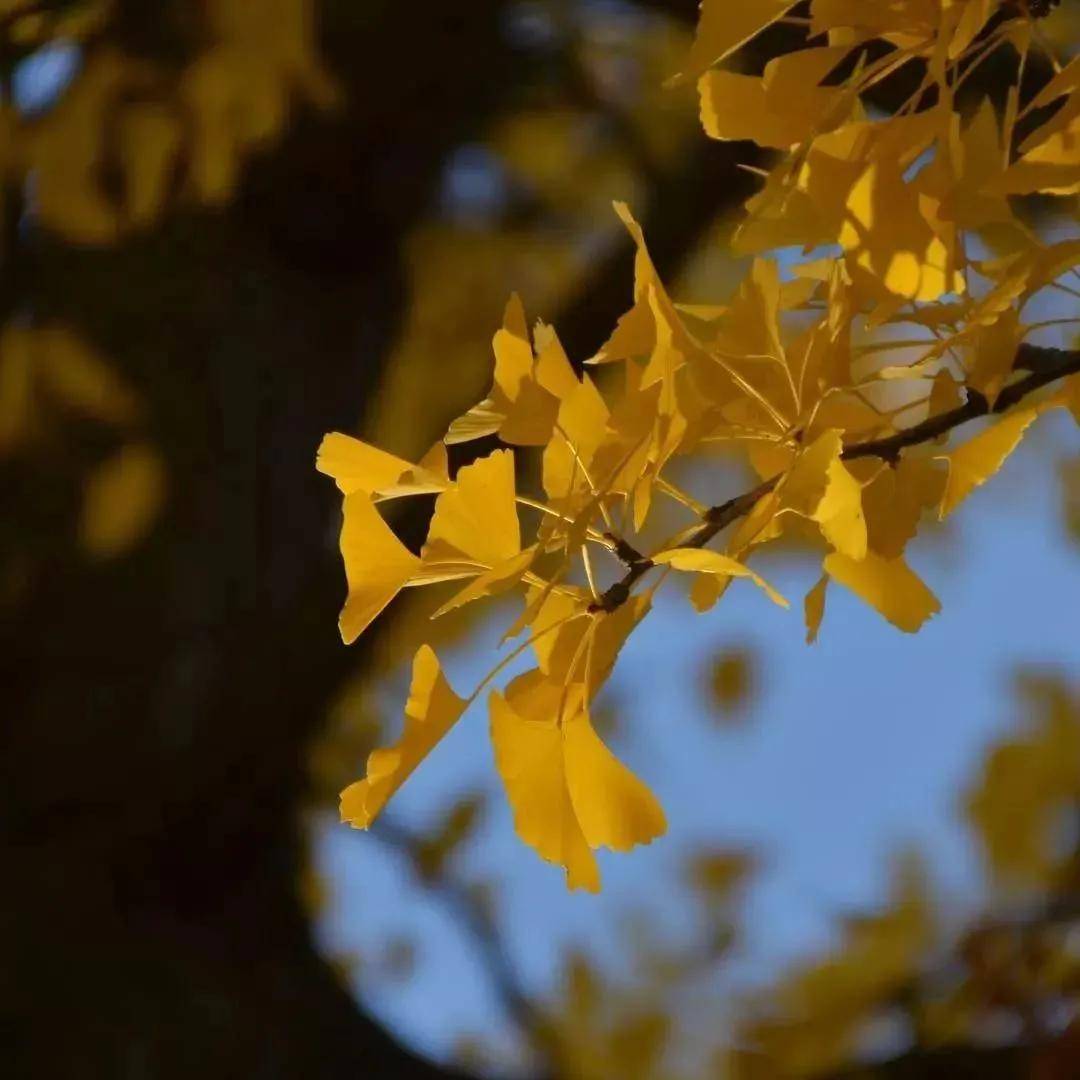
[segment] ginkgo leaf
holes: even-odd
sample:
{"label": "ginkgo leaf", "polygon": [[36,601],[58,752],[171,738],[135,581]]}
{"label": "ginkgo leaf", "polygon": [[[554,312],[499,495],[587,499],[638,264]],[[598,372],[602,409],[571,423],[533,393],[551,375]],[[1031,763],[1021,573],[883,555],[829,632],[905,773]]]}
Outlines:
{"label": "ginkgo leaf", "polygon": [[452,485],[437,498],[422,556],[425,564],[472,562],[491,569],[516,555],[521,551],[520,529],[515,498],[514,455],[511,450],[496,450],[491,454],[459,470]]}
{"label": "ginkgo leaf", "polygon": [[488,397],[452,423],[445,437],[447,444],[459,443],[496,433],[506,442],[528,446],[544,445],[550,439],[561,396],[578,382],[553,330],[538,323],[536,339],[537,356],[529,339],[524,309],[519,296],[515,292],[507,303],[502,327],[493,338],[495,361],[493,387]]}
{"label": "ginkgo leaf", "polygon": [[651,557],[653,562],[659,565],[670,565],[675,569],[692,572],[711,574],[723,577],[749,578],[775,603],[785,608],[789,606],[788,601],[763,579],[749,568],[732,557],[711,550],[699,548],[677,548],[661,552]]}
{"label": "ginkgo leaf", "polygon": [[839,459],[842,448],[841,431],[831,429],[823,432],[799,453],[783,480],[778,492],[783,509],[795,512],[804,517],[812,517],[825,495],[830,476],[830,466]]}
{"label": "ginkgo leaf", "polygon": [[854,273],[861,273],[870,284],[908,300],[933,301],[945,293],[964,293],[964,279],[955,266],[954,238],[948,229],[936,229],[916,191],[904,182],[900,162],[879,158],[868,165],[847,194],[845,218],[836,238],[849,256],[849,263]]}
{"label": "ginkgo leaf", "polygon": [[793,0],[703,0],[696,35],[683,71],[671,81],[672,85],[700,76],[707,68],[720,61],[781,16],[793,5]]}
{"label": "ginkgo leaf", "polygon": [[895,466],[879,469],[876,475],[863,490],[863,506],[866,517],[869,547],[887,560],[902,555],[907,544],[915,535],[922,513],[928,508],[939,504],[944,490],[946,472],[936,460],[909,453],[903,455]]}
{"label": "ginkgo leaf", "polygon": [[404,714],[404,727],[400,739],[391,746],[374,750],[368,757],[365,779],[349,785],[340,795],[340,819],[358,828],[368,829],[389,799],[405,782],[420,763],[458,720],[466,708],[467,702],[455,693],[444,676],[435,653],[429,646],[423,644],[414,657],[409,695]]}
{"label": "ginkgo leaf", "polygon": [[998,471],[1019,443],[1025,431],[1040,413],[1037,407],[1029,407],[1012,412],[944,457],[949,467],[948,477],[938,516],[943,519],[949,514],[977,487],[984,483]]}
{"label": "ginkgo leaf", "polygon": [[753,140],[762,146],[786,149],[800,140],[805,132],[805,126],[796,118],[791,118],[781,112],[773,113],[768,110],[765,88],[760,78],[723,70],[715,70],[704,73],[698,82],[701,122],[707,135],[718,140]]}
{"label": "ginkgo leaf", "polygon": [[813,514],[813,519],[819,524],[826,539],[840,553],[856,560],[863,558],[867,551],[867,528],[862,505],[862,486],[838,457],[829,464],[826,491]]}
{"label": "ginkgo leaf", "polygon": [[666,820],[662,808],[648,788],[613,755],[597,734],[586,711],[582,710],[563,724],[563,733],[566,776],[572,805],[587,843],[594,848],[603,846],[618,851],[627,851],[639,844],[649,843],[666,831]]}
{"label": "ginkgo leaf", "polygon": [[336,431],[324,436],[317,453],[316,469],[333,478],[344,495],[360,490],[378,498],[389,498],[405,495],[438,492],[448,487],[450,482],[446,470],[444,449],[442,461],[431,451],[421,464],[416,465],[351,436]]}
{"label": "ginkgo leaf", "polygon": [[568,888],[599,892],[600,878],[595,857],[586,840],[573,808],[566,778],[563,733],[553,713],[549,718],[533,708],[525,715],[499,692],[493,690],[489,700],[491,738],[497,766],[513,812],[516,831],[521,839],[546,860],[565,867]]}
{"label": "ginkgo leaf", "polygon": [[870,551],[863,560],[855,560],[834,551],[825,558],[823,568],[829,576],[855,593],[901,630],[912,633],[918,630],[925,621],[940,610],[940,602],[902,558],[887,560]]}
{"label": "ginkgo leaf", "polygon": [[476,600],[500,595],[521,581],[522,577],[531,564],[536,554],[537,546],[533,545],[477,576],[432,614],[433,619]]}
{"label": "ginkgo leaf", "polygon": [[592,380],[586,375],[560,403],[554,432],[543,453],[543,485],[549,499],[568,510],[567,504],[572,505],[575,492],[590,492],[595,455],[606,434],[609,410]]}
{"label": "ginkgo leaf", "polygon": [[843,448],[840,431],[830,428],[817,437],[798,457],[787,474],[779,491],[782,510],[791,511],[818,523],[825,538],[836,550],[854,559],[861,559],[867,551],[867,530],[862,504],[862,486],[840,459]]}
{"label": "ginkgo leaf", "polygon": [[613,756],[593,729],[579,689],[568,692],[538,670],[513,679],[504,696],[494,691],[490,697],[491,733],[498,768],[511,804],[518,834],[545,859],[565,866],[569,888],[599,889],[599,874],[590,849],[603,846],[622,851],[653,840],[667,829],[663,811],[647,787]]}
{"label": "ginkgo leaf", "polygon": [[647,593],[635,595],[613,612],[598,614],[594,619],[588,700],[592,700],[611,674],[620,652],[635,629],[651,610],[651,596]]}
{"label": "ginkgo leaf", "polygon": [[710,137],[728,140],[751,139],[759,145],[786,149],[818,132],[836,105],[848,96],[842,86],[823,87],[818,84],[842,60],[847,48],[804,49],[775,58],[768,63],[761,78],[720,70],[706,71],[698,81],[702,127]]}
{"label": "ginkgo leaf", "polygon": [[[537,638],[533,646],[541,670],[550,681],[560,686],[572,681],[585,685],[587,668],[589,675],[589,700],[593,698],[610,675],[619,654],[629,637],[651,608],[651,600],[647,592],[632,596],[612,612],[591,613],[588,619],[569,617],[587,612],[587,594],[583,597],[550,592],[531,620],[532,629]],[[579,662],[585,636],[590,635],[590,661],[587,666]],[[546,633],[547,629],[562,623],[554,633]]]}
{"label": "ginkgo leaf", "polygon": [[340,540],[340,547],[345,567],[348,590],[346,602],[339,617],[339,627],[344,644],[350,644],[361,634],[419,569],[422,562],[405,547],[382,518],[368,494],[361,490],[345,496],[343,503],[344,520]]}
{"label": "ginkgo leaf", "polygon": [[614,331],[600,349],[587,363],[596,364],[649,356],[657,345],[659,324],[667,330],[670,343],[683,357],[702,351],[700,345],[687,330],[661,280],[649,253],[643,231],[626,203],[616,201],[614,209],[634,241],[636,249],[634,268],[634,306],[619,319]]}
{"label": "ginkgo leaf", "polygon": [[804,601],[804,614],[807,631],[806,641],[808,645],[816,642],[825,611],[826,595],[829,578],[827,574],[823,574],[816,584],[807,594]]}

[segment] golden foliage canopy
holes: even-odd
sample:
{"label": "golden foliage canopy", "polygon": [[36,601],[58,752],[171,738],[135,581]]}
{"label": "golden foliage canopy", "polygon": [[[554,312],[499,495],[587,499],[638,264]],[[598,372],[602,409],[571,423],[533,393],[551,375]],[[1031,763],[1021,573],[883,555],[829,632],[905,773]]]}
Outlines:
{"label": "golden foliage canopy", "polygon": [[[352,641],[401,588],[451,580],[467,583],[436,611],[517,590],[524,606],[506,637],[522,639],[465,699],[450,690],[428,645],[417,652],[403,738],[394,747],[371,754],[367,776],[342,796],[342,819],[364,828],[430,749],[512,660],[530,651],[536,666],[488,695],[495,757],[521,838],[543,857],[564,867],[570,888],[599,888],[593,848],[629,849],[664,832],[664,815],[645,785],[612,756],[590,723],[590,705],[662,582],[684,577],[697,610],[713,607],[734,579],[748,579],[776,603],[787,604],[748,564],[760,549],[791,535],[815,546],[823,571],[804,602],[809,641],[820,633],[830,581],[849,589],[902,631],[916,632],[941,606],[905,556],[925,514],[945,517],[995,474],[1039,415],[1061,407],[1080,420],[1080,352],[1039,347],[1027,305],[1046,290],[1075,298],[1080,239],[1039,239],[1013,197],[1034,193],[1063,200],[1080,191],[1080,67],[1076,58],[1026,101],[1017,78],[1000,110],[988,99],[970,104],[962,90],[972,71],[1002,49],[1024,60],[1043,45],[1027,8],[988,0],[903,0],[889,4],[812,0],[807,18],[790,14],[791,4],[704,0],[697,37],[678,81],[697,80],[703,130],[713,139],[750,139],[778,151],[733,234],[733,248],[753,260],[728,304],[686,306],[674,301],[650,257],[645,236],[626,204],[614,207],[636,246],[633,303],[596,354],[573,365],[552,326],[529,328],[520,298],[512,297],[494,341],[494,373],[489,395],[448,426],[447,445],[498,435],[504,446],[449,475],[442,448],[413,464],[336,432],[325,437],[318,464],[346,494],[342,546],[349,591],[340,626]],[[720,449],[741,458],[761,480],[756,488],[709,508],[670,479],[676,461]],[[381,500],[437,492],[427,540],[418,556],[399,542],[377,508]],[[778,20],[801,28],[803,44],[750,75],[730,67],[741,46]],[[882,988],[905,975],[905,959],[924,929],[913,897],[880,932],[899,935],[895,958],[880,974]],[[913,72],[914,93],[887,116],[873,105],[874,89],[900,71]],[[662,540],[649,533],[660,500],[672,500],[688,514],[685,528]],[[530,454],[539,459],[540,492],[525,494],[516,483]],[[982,417],[984,429],[946,445],[954,429]],[[535,523],[530,542],[523,541],[519,511]],[[705,547],[730,528],[720,550]]]}

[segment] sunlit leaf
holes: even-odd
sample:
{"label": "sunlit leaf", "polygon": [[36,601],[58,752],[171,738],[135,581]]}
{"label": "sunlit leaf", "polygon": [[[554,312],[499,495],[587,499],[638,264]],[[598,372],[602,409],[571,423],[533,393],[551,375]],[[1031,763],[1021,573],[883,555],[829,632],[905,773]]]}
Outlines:
{"label": "sunlit leaf", "polygon": [[998,471],[1019,443],[1025,431],[1040,413],[1037,408],[1031,407],[1014,411],[950,453],[945,459],[948,463],[948,478],[940,507],[939,516],[943,519],[949,514],[977,487],[983,484]]}
{"label": "sunlit leaf", "polygon": [[466,706],[465,700],[456,695],[444,676],[434,651],[424,644],[414,658],[409,696],[405,709],[404,729],[399,740],[389,747],[376,749],[369,755],[365,779],[351,785],[341,793],[340,819],[358,828],[368,828],[388,801],[461,716]]}
{"label": "sunlit leaf", "polygon": [[339,618],[339,627],[344,644],[350,644],[361,634],[419,569],[422,562],[403,545],[380,515],[369,495],[361,490],[344,497],[343,508],[344,518],[340,542],[348,586],[348,596]]}
{"label": "sunlit leaf", "polygon": [[789,606],[787,600],[759,576],[743,564],[728,556],[711,550],[698,548],[680,548],[664,551],[653,556],[653,561],[659,565],[670,565],[675,569],[691,572],[712,574],[722,577],[731,577],[749,578],[775,603],[784,608]]}
{"label": "sunlit leaf", "polygon": [[888,560],[870,552],[861,562],[834,551],[824,559],[824,570],[829,576],[848,588],[873,607],[898,628],[909,633],[917,631],[925,621],[941,609],[936,597],[901,558]]}

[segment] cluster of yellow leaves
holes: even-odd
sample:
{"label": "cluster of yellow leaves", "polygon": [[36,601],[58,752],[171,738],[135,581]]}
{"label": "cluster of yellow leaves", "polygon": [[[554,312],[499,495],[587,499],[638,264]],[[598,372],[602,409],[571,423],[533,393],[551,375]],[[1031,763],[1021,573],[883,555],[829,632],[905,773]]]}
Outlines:
{"label": "cluster of yellow leaves", "polygon": [[[834,255],[797,264],[787,280],[775,258],[756,256],[736,294],[725,305],[677,305],[656,270],[641,229],[626,205],[615,206],[636,247],[633,304],[592,358],[597,378],[571,364],[553,328],[539,321],[532,332],[515,295],[494,338],[494,375],[489,395],[450,425],[442,443],[456,446],[494,435],[508,447],[539,450],[541,493],[518,493],[513,449],[498,449],[449,475],[444,444],[414,464],[337,432],[326,437],[317,462],[345,494],[341,544],[349,590],[340,625],[344,641],[353,641],[404,587],[465,581],[434,613],[515,590],[524,606],[505,639],[526,635],[467,698],[454,693],[427,645],[416,656],[404,731],[398,743],[370,755],[367,777],[342,794],[342,819],[364,827],[506,664],[531,648],[537,666],[488,696],[494,753],[520,836],[543,857],[564,866],[570,887],[599,888],[594,848],[628,849],[663,832],[664,817],[652,794],[608,751],[590,722],[590,708],[628,635],[648,612],[655,589],[673,573],[685,575],[696,610],[711,609],[735,578],[747,579],[782,607],[788,602],[746,564],[755,551],[790,534],[811,542],[822,551],[822,575],[804,602],[809,641],[819,633],[830,580],[845,586],[906,633],[918,630],[940,605],[904,557],[925,511],[944,517],[999,469],[1038,414],[1065,406],[1080,420],[1080,376],[1003,414],[968,442],[943,453],[932,444],[949,428],[919,433],[977,393],[992,409],[1013,381],[1018,347],[1039,324],[1023,319],[1027,302],[1047,288],[1078,295],[1063,279],[1080,261],[1080,239],[1043,243],[1014,215],[1007,197],[1019,193],[1069,194],[1080,182],[1070,134],[1079,99],[1075,61],[1023,106],[1013,86],[1002,123],[988,101],[961,117],[955,94],[965,75],[1000,48],[1026,55],[1034,39],[1030,20],[990,0],[901,0],[887,5],[813,0],[805,47],[771,62],[759,78],[712,68],[792,5],[706,0],[687,74],[700,77],[703,124],[716,138],[752,138],[787,151],[749,202],[735,241],[741,251],[830,246]],[[665,476],[674,460],[718,446],[739,453],[764,481],[753,493],[709,510]],[[423,493],[437,495],[426,541],[418,555],[402,544],[377,508],[385,500]],[[920,90],[891,117],[868,119],[862,95],[908,63],[922,65]],[[678,502],[692,518],[683,530],[638,554],[659,498]],[[1045,105],[1050,114],[1016,146],[1018,123]],[[523,543],[518,508],[540,515],[532,544]],[[970,258],[968,248],[993,238],[994,258]],[[722,527],[734,524],[723,551],[704,548]],[[887,46],[879,60],[868,59],[870,41]]]}
{"label": "cluster of yellow leaves", "polygon": [[562,995],[559,1011],[549,1018],[550,1031],[547,1038],[559,1074],[584,1080],[596,1080],[616,1076],[632,1080],[645,1080],[657,1074],[674,1027],[673,1018],[655,1002],[607,982],[582,954],[569,955],[564,965]]}
{"label": "cluster of yellow leaves", "polygon": [[903,861],[896,872],[890,905],[880,914],[846,921],[843,942],[832,955],[797,969],[771,989],[766,999],[749,1004],[736,1032],[735,1048],[728,1056],[728,1073],[735,1080],[766,1076],[805,1077],[824,1074],[850,1060],[867,1025],[881,1009],[899,998],[918,978],[935,935],[931,904],[917,864]]}
{"label": "cluster of yellow leaves", "polygon": [[1046,670],[1022,672],[1017,682],[1026,730],[992,747],[966,800],[967,818],[982,846],[1002,905],[992,905],[953,942],[943,966],[940,935],[935,931],[929,896],[913,863],[901,868],[891,906],[881,915],[848,923],[840,949],[781,978],[767,993],[749,999],[735,1034],[736,1049],[723,1052],[733,1078],[828,1076],[868,1049],[866,1038],[902,1014],[905,1034],[920,1049],[982,1043],[995,1037],[1005,1018],[1074,1014],[1080,998],[1080,965],[1073,942],[1076,922],[1073,899],[1078,849],[1074,826],[1080,803],[1080,695],[1075,681]]}
{"label": "cluster of yellow leaves", "polygon": [[[0,169],[11,185],[32,181],[34,214],[43,225],[78,243],[112,243],[126,232],[153,224],[176,194],[203,204],[221,204],[233,194],[244,157],[281,135],[291,99],[298,98],[326,107],[336,98],[333,83],[315,56],[312,0],[213,0],[198,6],[199,33],[192,35],[206,46],[179,70],[170,70],[104,43],[112,3],[77,4],[66,17],[29,13],[13,22],[9,30],[22,44],[76,41],[93,30],[100,38],[82,47],[81,69],[53,108],[40,116],[21,116],[11,102],[0,103]],[[106,186],[107,173],[117,181]]]}

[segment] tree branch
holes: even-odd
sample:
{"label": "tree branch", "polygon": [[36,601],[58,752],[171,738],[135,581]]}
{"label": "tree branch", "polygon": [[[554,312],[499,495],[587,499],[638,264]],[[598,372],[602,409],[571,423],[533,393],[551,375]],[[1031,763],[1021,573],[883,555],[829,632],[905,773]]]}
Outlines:
{"label": "tree branch", "polygon": [[444,873],[434,876],[420,871],[423,842],[406,827],[384,816],[369,835],[408,858],[417,870],[417,879],[445,908],[452,921],[471,939],[507,1014],[518,1028],[532,1050],[546,1066],[543,1075],[548,1075],[551,1068],[550,1049],[545,1038],[546,1025],[543,1017],[525,990],[498,931],[485,906],[467,885]]}
{"label": "tree branch", "polygon": [[[1042,347],[1024,343],[1019,348],[1014,361],[1014,371],[1027,371],[1026,375],[1001,391],[992,406],[980,392],[969,389],[964,404],[887,437],[855,444],[844,449],[841,456],[844,461],[876,456],[894,466],[903,450],[932,440],[978,417],[1004,413],[1034,392],[1066,376],[1080,372],[1080,350],[1066,350]],[[772,491],[782,477],[778,475],[763,482],[753,489],[709,509],[702,516],[702,524],[681,546],[702,548],[731,523],[749,513],[760,498]],[[625,541],[615,538],[616,553],[628,567],[624,576],[607,589],[589,608],[594,612],[611,612],[626,602],[635,583],[656,564]]]}

